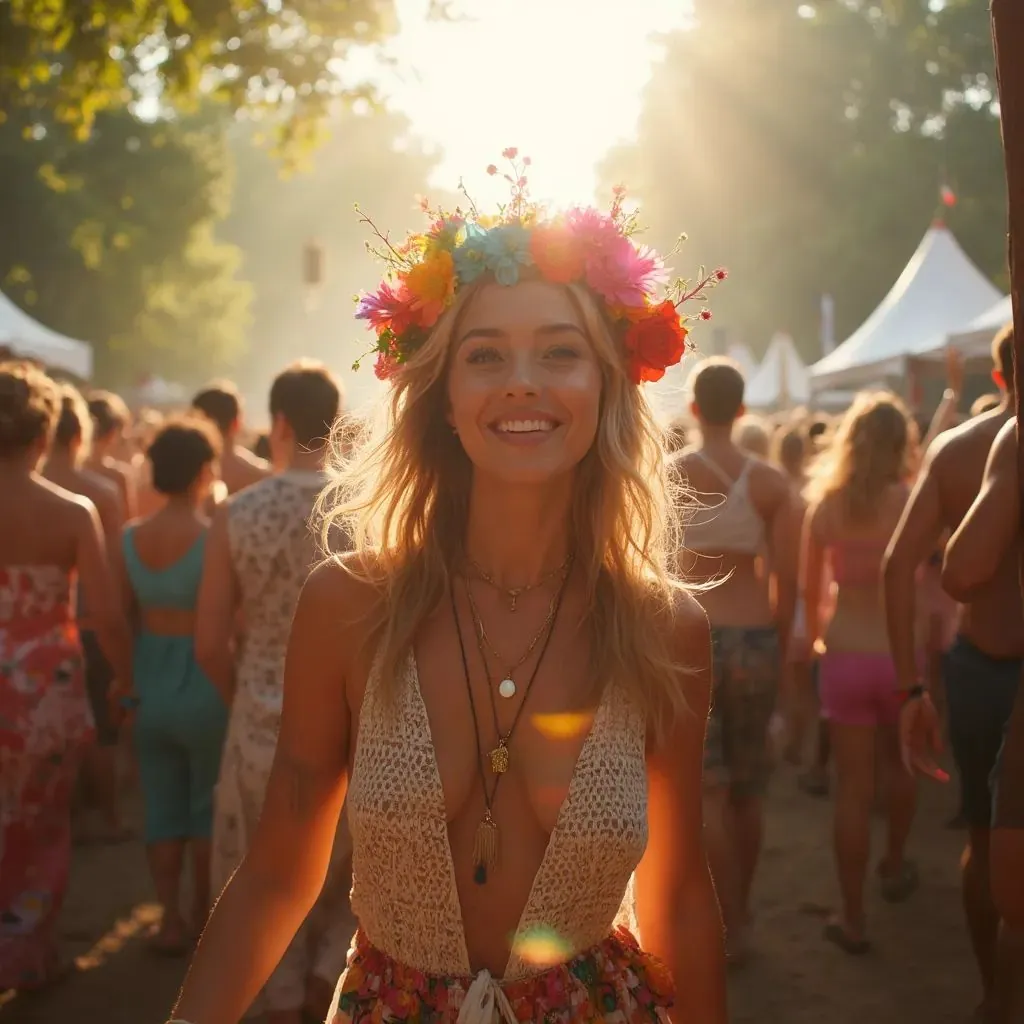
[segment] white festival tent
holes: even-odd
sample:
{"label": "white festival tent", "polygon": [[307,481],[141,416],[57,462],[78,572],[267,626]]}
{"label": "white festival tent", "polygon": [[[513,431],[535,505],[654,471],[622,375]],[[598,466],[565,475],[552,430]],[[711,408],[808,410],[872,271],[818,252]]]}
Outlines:
{"label": "white festival tent", "polygon": [[745,403],[749,408],[758,409],[802,405],[808,402],[811,396],[811,383],[808,369],[798,354],[792,338],[785,334],[780,333],[775,335],[770,343],[760,366],[747,382],[745,390]]}
{"label": "white festival tent", "polygon": [[18,356],[35,358],[47,366],[72,374],[81,379],[90,379],[93,367],[93,350],[87,343],[68,338],[38,323],[0,292],[0,344],[9,348]]}
{"label": "white festival tent", "polygon": [[737,364],[741,371],[745,381],[750,381],[758,371],[758,362],[751,350],[746,344],[737,342],[729,345],[726,351],[726,356]]}
{"label": "white festival tent", "polygon": [[994,306],[1000,300],[1000,293],[965,254],[950,231],[943,224],[935,224],[929,229],[898,280],[878,307],[854,334],[810,368],[814,391],[860,387],[870,380],[904,374],[907,357],[922,345],[965,327]]}
{"label": "white festival tent", "polygon": [[1000,329],[1013,320],[1012,297],[1007,295],[994,306],[961,329],[941,337],[933,338],[922,344],[913,354],[915,358],[932,361],[942,360],[947,348],[952,347],[958,350],[965,359],[989,357],[994,336]]}

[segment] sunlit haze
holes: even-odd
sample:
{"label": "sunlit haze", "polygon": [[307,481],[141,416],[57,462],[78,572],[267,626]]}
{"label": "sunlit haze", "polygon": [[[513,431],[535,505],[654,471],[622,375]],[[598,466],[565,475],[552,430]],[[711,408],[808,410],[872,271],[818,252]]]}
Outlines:
{"label": "sunlit haze", "polygon": [[534,160],[531,178],[536,196],[560,205],[593,200],[596,165],[611,145],[634,134],[643,90],[659,48],[653,35],[683,25],[689,4],[683,0],[632,0],[627,4],[581,0],[460,0],[467,19],[452,23],[426,22],[424,0],[397,0],[401,30],[391,49],[398,62],[395,81],[386,85],[395,105],[409,115],[417,134],[442,148],[444,161],[437,175],[438,184],[453,188],[460,176],[480,191],[484,168],[507,146],[515,146]]}

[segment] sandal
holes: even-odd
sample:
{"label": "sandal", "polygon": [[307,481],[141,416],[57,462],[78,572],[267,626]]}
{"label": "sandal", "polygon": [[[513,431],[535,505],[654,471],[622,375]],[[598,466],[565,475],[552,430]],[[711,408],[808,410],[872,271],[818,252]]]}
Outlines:
{"label": "sandal", "polygon": [[878,872],[880,877],[881,893],[883,899],[888,903],[897,904],[906,901],[917,889],[920,883],[919,872],[915,863],[904,860],[896,874],[887,874],[883,869],[883,865],[879,866]]}
{"label": "sandal", "polygon": [[853,939],[846,931],[842,924],[836,920],[827,924],[823,931],[823,938],[832,943],[846,953],[853,956],[861,956],[866,954],[872,949],[869,941],[865,939]]}

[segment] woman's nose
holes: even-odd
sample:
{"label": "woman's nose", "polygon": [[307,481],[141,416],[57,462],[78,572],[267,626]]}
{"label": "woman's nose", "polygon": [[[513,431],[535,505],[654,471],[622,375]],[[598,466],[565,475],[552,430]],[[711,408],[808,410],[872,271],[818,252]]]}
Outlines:
{"label": "woman's nose", "polygon": [[531,352],[520,352],[514,354],[509,363],[509,368],[505,383],[507,392],[510,396],[528,394],[536,394],[538,390],[538,369],[536,360]]}

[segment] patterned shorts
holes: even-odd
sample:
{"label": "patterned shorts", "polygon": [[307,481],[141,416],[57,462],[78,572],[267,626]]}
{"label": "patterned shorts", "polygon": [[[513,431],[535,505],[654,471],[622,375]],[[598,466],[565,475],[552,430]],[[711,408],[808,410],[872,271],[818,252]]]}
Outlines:
{"label": "patterned shorts", "polygon": [[754,796],[764,794],[771,774],[772,760],[768,739],[769,724],[775,709],[780,671],[780,648],[776,628],[717,627],[712,629],[713,651],[713,697],[705,744],[704,767],[705,784],[709,786],[727,785],[732,793],[741,796]]}

